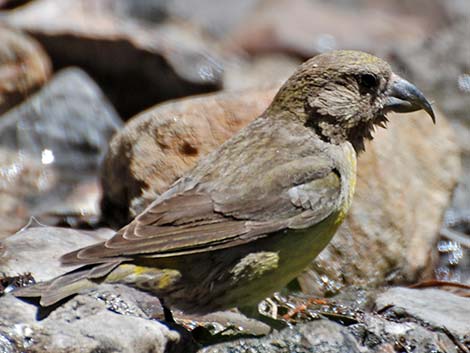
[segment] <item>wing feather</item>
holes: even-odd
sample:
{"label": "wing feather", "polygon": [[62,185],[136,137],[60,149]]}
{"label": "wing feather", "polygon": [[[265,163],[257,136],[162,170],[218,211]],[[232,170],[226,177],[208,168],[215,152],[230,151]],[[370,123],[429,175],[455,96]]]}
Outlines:
{"label": "wing feather", "polygon": [[204,185],[177,193],[161,201],[155,202],[132,222],[120,230],[108,241],[81,249],[63,256],[61,261],[65,264],[81,264],[109,262],[111,258],[143,256],[163,257],[208,251],[234,246],[253,241],[274,232],[288,228],[305,228],[322,220],[337,208],[341,192],[340,178],[330,161],[320,158],[314,161],[302,159],[272,169],[268,175],[244,194],[222,190],[204,190]]}

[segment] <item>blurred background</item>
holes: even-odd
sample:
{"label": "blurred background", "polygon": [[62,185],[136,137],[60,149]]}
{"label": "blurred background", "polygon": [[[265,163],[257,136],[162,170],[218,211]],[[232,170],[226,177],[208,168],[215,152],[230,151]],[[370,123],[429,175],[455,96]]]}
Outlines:
{"label": "blurred background", "polygon": [[432,277],[440,279],[467,282],[470,277],[470,6],[469,0],[236,0],[0,0],[0,241],[36,219],[47,224],[86,227],[99,219],[100,186],[97,178],[99,166],[111,137],[131,117],[161,102],[176,98],[223,90],[242,91],[252,88],[267,87],[286,79],[302,61],[324,51],[336,49],[357,49],[373,53],[388,60],[397,72],[418,86],[448,118],[456,132],[456,141],[462,152],[462,172],[453,199],[446,212],[441,233],[435,245],[439,257]]}

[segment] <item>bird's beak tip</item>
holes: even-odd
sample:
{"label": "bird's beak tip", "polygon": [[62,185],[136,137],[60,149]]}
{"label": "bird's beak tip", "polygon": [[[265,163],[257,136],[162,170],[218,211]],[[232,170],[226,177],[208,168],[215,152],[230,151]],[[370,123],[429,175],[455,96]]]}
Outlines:
{"label": "bird's beak tip", "polygon": [[436,125],[436,120],[435,115],[432,109],[430,110],[426,110],[426,111],[430,116],[434,125]]}
{"label": "bird's beak tip", "polygon": [[395,74],[393,74],[391,79],[387,102],[385,105],[385,110],[394,111],[400,113],[411,112],[423,109],[431,118],[434,124],[436,124],[435,112],[433,111],[431,103],[427,100],[422,92],[414,85]]}

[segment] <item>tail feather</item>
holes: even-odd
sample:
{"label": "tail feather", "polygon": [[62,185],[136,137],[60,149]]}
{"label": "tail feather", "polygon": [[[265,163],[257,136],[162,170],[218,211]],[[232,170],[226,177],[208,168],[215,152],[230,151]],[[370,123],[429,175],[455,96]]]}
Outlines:
{"label": "tail feather", "polygon": [[96,287],[97,283],[86,278],[82,278],[82,279],[67,283],[68,282],[64,281],[62,287],[51,287],[41,294],[40,305],[46,307],[55,304],[61,300],[76,294],[82,293],[86,291],[90,290]]}
{"label": "tail feather", "polygon": [[12,293],[14,296],[19,297],[39,297],[43,294],[42,293],[46,291],[52,281],[46,281],[48,282],[43,282],[39,283],[26,287],[22,287],[15,289]]}
{"label": "tail feather", "polygon": [[11,293],[17,297],[41,297],[40,301],[40,305],[46,307],[55,304],[61,300],[76,294],[82,293],[96,287],[101,282],[97,279],[104,277],[121,263],[119,262],[115,262],[111,263],[104,263],[91,268],[85,268],[76,270],[46,282],[42,282],[28,287],[19,288]]}

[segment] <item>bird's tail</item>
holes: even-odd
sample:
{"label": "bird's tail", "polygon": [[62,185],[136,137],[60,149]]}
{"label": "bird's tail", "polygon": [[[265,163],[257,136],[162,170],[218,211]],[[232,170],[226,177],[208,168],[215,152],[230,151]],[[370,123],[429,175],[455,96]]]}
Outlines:
{"label": "bird's tail", "polygon": [[120,264],[120,262],[107,262],[109,263],[100,264],[90,268],[89,266],[81,268],[45,282],[41,282],[28,287],[23,287],[11,292],[17,297],[40,297],[40,305],[46,307],[54,304],[70,296],[87,291],[96,287],[101,281],[100,279],[104,277]]}

